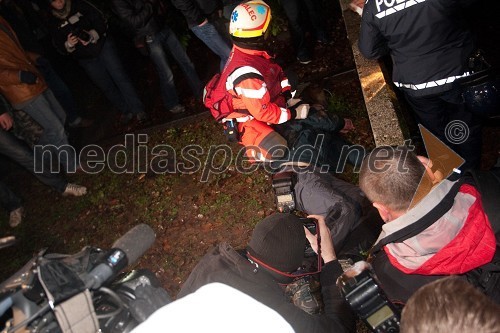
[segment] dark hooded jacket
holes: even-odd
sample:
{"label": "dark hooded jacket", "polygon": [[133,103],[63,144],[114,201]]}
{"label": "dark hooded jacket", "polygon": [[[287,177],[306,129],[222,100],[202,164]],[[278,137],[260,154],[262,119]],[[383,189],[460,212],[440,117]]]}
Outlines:
{"label": "dark hooded jacket", "polygon": [[[60,11],[52,10],[50,17],[50,32],[52,36],[54,45],[59,52],[63,54],[70,54],[77,59],[95,58],[99,55],[106,39],[107,23],[101,11],[90,3],[84,0],[66,0],[65,7]],[[76,44],[74,48],[70,49],[66,44],[67,38],[70,33],[76,34],[83,31],[88,31],[92,34],[93,39],[88,45]]]}
{"label": "dark hooded jacket", "polygon": [[334,333],[354,331],[353,316],[347,304],[342,298],[335,283],[337,278],[343,271],[337,260],[325,265],[321,273],[322,296],[325,307],[325,313],[320,315],[310,315],[287,300],[283,289],[271,275],[266,271],[257,267],[236,251],[229,244],[222,243],[204,256],[191,273],[189,277],[185,282],[178,296],[180,298],[194,292],[202,286],[212,282],[220,282],[239,290],[278,312],[293,328],[298,333],[323,332]]}

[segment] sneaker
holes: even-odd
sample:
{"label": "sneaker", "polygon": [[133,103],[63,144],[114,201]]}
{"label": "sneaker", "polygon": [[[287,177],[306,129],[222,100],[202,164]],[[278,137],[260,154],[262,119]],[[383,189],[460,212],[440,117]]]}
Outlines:
{"label": "sneaker", "polygon": [[85,195],[87,192],[87,188],[84,186],[79,185],[70,183],[68,183],[63,193],[61,194],[64,196],[75,196],[77,197]]}
{"label": "sneaker", "polygon": [[25,214],[23,206],[18,208],[10,212],[9,223],[10,227],[16,227],[21,223],[23,218]]}
{"label": "sneaker", "polygon": [[305,65],[311,63],[312,59],[307,55],[302,55],[304,56],[297,56],[297,59],[300,63]]}
{"label": "sneaker", "polygon": [[91,126],[94,122],[95,121],[91,119],[78,117],[75,121],[69,124],[70,127],[73,128],[86,128]]}
{"label": "sneaker", "polygon": [[185,111],[185,107],[179,104],[175,106],[168,111],[175,114],[186,112]]}

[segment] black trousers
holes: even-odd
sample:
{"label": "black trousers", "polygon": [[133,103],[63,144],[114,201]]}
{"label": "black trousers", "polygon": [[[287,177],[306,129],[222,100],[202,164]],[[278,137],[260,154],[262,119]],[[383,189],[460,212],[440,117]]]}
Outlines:
{"label": "black trousers", "polygon": [[479,168],[481,156],[481,120],[468,110],[463,102],[459,91],[455,90],[450,90],[441,94],[415,97],[404,91],[405,97],[417,117],[417,121],[458,154],[465,159],[465,164],[460,168],[463,170]]}

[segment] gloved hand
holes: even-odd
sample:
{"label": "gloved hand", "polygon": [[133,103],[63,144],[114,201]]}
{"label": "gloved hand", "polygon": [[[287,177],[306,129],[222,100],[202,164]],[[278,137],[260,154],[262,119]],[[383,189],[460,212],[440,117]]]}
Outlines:
{"label": "gloved hand", "polygon": [[306,119],[308,115],[310,106],[309,104],[306,104],[300,100],[299,101],[295,103],[291,106],[288,108],[291,113],[291,119]]}
{"label": "gloved hand", "polygon": [[19,73],[19,77],[21,82],[24,83],[31,85],[36,83],[37,81],[37,77],[34,73],[27,71],[20,71]]}

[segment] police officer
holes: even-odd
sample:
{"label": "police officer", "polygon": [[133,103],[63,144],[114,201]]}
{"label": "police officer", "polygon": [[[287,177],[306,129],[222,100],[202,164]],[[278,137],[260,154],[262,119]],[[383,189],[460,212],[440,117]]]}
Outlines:
{"label": "police officer", "polygon": [[366,58],[374,59],[390,54],[393,62],[393,80],[395,85],[401,89],[420,123],[453,149],[465,159],[464,169],[478,167],[480,162],[481,136],[480,123],[467,108],[463,101],[460,90],[454,85],[455,80],[469,76],[468,59],[475,49],[471,33],[460,23],[460,11],[474,0],[429,0],[425,1],[405,0],[367,0],[363,10],[359,46],[361,52]]}

